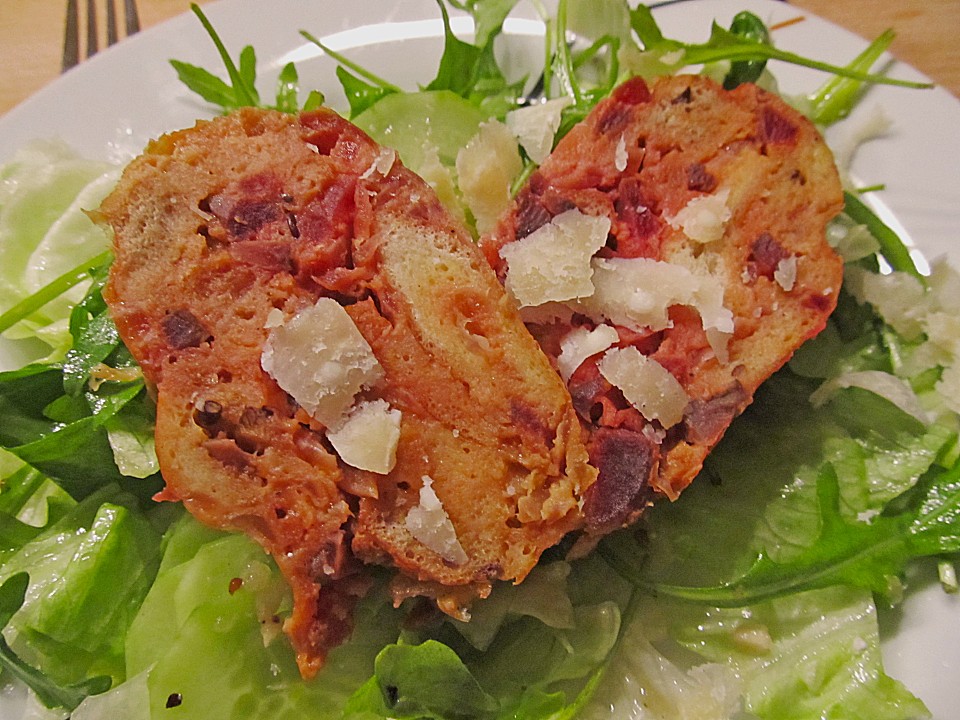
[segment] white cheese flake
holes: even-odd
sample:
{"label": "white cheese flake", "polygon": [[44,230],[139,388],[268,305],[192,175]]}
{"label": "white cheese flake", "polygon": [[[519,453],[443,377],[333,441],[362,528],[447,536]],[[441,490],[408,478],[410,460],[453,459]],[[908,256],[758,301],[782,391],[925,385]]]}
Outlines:
{"label": "white cheese flake", "polygon": [[625,136],[621,134],[616,147],[614,161],[615,167],[619,172],[623,172],[626,169],[628,161],[628,156],[626,148],[626,141]]}
{"label": "white cheese flake", "polygon": [[584,327],[576,327],[565,335],[560,344],[561,352],[557,359],[558,368],[561,376],[566,382],[587,358],[606,350],[619,341],[619,336],[615,328],[609,325],[602,324],[591,330]]}
{"label": "white cheese flake", "polygon": [[377,156],[360,178],[366,179],[376,174],[386,177],[391,170],[396,160],[397,154],[393,148],[381,147]]}
{"label": "white cheese flake", "polygon": [[522,307],[541,305],[553,301],[565,301],[592,295],[594,291],[591,258],[606,242],[610,226],[609,218],[586,215],[575,208],[562,213],[526,237],[502,247],[499,254],[507,262],[506,286]]}
{"label": "white cheese flake", "polygon": [[786,292],[790,292],[795,285],[797,277],[797,257],[793,255],[780,260],[774,272],[774,279],[781,288]]}
{"label": "white cheese flake", "polygon": [[344,308],[332,298],[320,298],[315,305],[307,306],[283,324],[272,327],[261,355],[261,366],[306,412],[329,428],[339,425],[343,416],[353,403],[355,395],[362,389],[371,387],[382,379],[383,371],[372,350]]}
{"label": "white cheese flake", "polygon": [[411,509],[406,516],[405,525],[407,529],[415,539],[439,555],[446,561],[456,565],[467,563],[468,557],[460,544],[454,527],[441,502],[432,487],[433,480],[428,476],[423,476],[419,497],[419,504]]}
{"label": "white cheese flake", "polygon": [[552,149],[555,135],[560,126],[562,110],[573,102],[572,97],[564,96],[516,109],[506,114],[505,121],[507,126],[531,159],[539,165],[546,159]]}
{"label": "white cheese flake", "polygon": [[264,324],[264,329],[270,329],[282,325],[285,319],[283,311],[277,308],[274,308],[269,311]]}
{"label": "white cheese flake", "polygon": [[724,188],[710,195],[699,196],[692,199],[675,215],[664,217],[674,229],[681,230],[689,239],[706,244],[720,239],[723,235],[726,224],[731,219],[731,212],[727,204],[730,192],[728,188]]}
{"label": "white cheese flake", "polygon": [[595,258],[593,262],[595,294],[578,302],[580,309],[597,321],[608,320],[613,323],[639,332],[648,328],[655,331],[670,328],[668,309],[676,304],[695,308],[698,312],[712,348],[721,362],[727,362],[727,342],[734,329],[733,313],[723,305],[724,287],[715,274],[695,273],[683,265],[646,258]]}
{"label": "white cheese flake", "polygon": [[392,408],[385,400],[378,399],[358,403],[337,427],[328,430],[326,434],[341,460],[352,467],[384,475],[392,470],[396,462],[396,452],[400,437],[401,411]]}
{"label": "white cheese flake", "polygon": [[733,642],[737,648],[747,653],[760,656],[769,654],[774,649],[774,643],[771,635],[767,627],[761,624],[747,623],[734,629],[732,633]]}
{"label": "white cheese flake", "polygon": [[477,230],[481,235],[491,230],[501,214],[508,207],[510,200],[510,189],[513,179],[520,173],[523,165],[517,142],[507,126],[495,119],[481,124],[477,133],[458,153],[455,163],[459,185],[464,201],[474,217]]}
{"label": "white cheese flake", "polygon": [[654,359],[644,356],[633,345],[625,348],[616,348],[608,350],[598,364],[601,375],[622,391],[625,398],[649,421],[658,420],[665,429],[671,427],[681,420],[689,400],[683,387],[670,372]]}

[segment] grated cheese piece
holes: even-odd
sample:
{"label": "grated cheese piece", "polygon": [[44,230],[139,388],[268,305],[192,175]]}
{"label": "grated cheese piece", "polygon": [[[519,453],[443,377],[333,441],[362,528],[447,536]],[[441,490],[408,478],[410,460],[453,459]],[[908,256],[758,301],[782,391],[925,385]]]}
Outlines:
{"label": "grated cheese piece", "polygon": [[628,161],[628,154],[626,148],[626,141],[625,136],[621,134],[615,150],[615,157],[614,161],[615,167],[619,172],[623,172],[626,169]]}
{"label": "grated cheese piece", "polygon": [[278,308],[272,308],[268,313],[264,325],[264,329],[271,329],[279,326],[283,324],[285,320],[284,312]]}
{"label": "grated cheese piece", "polygon": [[578,302],[580,308],[597,321],[608,320],[613,323],[639,332],[648,328],[655,331],[670,327],[668,309],[676,304],[694,307],[699,313],[710,344],[720,361],[725,363],[727,342],[734,329],[733,314],[723,303],[724,287],[715,275],[693,272],[683,265],[645,258],[595,258],[593,280],[595,294]]}
{"label": "grated cheese piece", "polygon": [[786,292],[790,292],[795,285],[797,276],[797,257],[793,255],[780,260],[774,272],[774,279],[781,288]]}
{"label": "grated cheese piece", "polygon": [[468,558],[457,537],[455,529],[432,486],[433,479],[425,475],[422,479],[418,505],[414,507],[408,512],[405,523],[407,529],[415,539],[438,554],[446,561],[456,565],[461,565],[467,562]]}
{"label": "grated cheese piece", "polygon": [[401,411],[392,408],[384,399],[359,402],[343,420],[341,424],[327,431],[326,435],[342,461],[355,468],[381,474],[388,474],[396,464],[396,452],[400,437]]}
{"label": "grated cheese piece", "polygon": [[559,372],[564,381],[568,381],[572,375],[587,358],[606,350],[619,341],[619,336],[615,328],[609,325],[602,324],[591,330],[584,327],[575,328],[565,335],[560,344],[561,352],[557,359]]}
{"label": "grated cheese piece", "polygon": [[726,224],[731,219],[731,212],[727,204],[730,192],[728,188],[724,188],[711,195],[698,196],[692,199],[675,216],[664,216],[668,223],[675,229],[680,230],[690,239],[702,243],[713,242],[720,239],[723,235]]}
{"label": "grated cheese piece", "polygon": [[261,366],[305,411],[329,428],[338,425],[360,389],[375,385],[383,376],[383,371],[372,350],[344,308],[331,298],[320,298],[315,305],[307,306],[283,324],[272,327],[261,355]]}
{"label": "grated cheese piece", "polygon": [[561,122],[561,111],[574,101],[571,97],[565,96],[516,109],[506,114],[505,121],[507,126],[531,159],[539,165],[543,162],[552,150],[554,138]]}
{"label": "grated cheese piece", "polygon": [[392,169],[397,157],[396,151],[390,148],[385,147],[381,147],[378,155],[367,169],[360,177],[366,179],[371,177],[376,174],[386,177]]}
{"label": "grated cheese piece", "polygon": [[665,429],[671,427],[681,420],[689,399],[683,387],[670,372],[655,360],[642,355],[634,346],[623,348],[612,348],[605,353],[598,366],[601,374],[612,384],[621,390],[625,398],[649,421],[658,420]]}
{"label": "grated cheese piece", "polygon": [[609,218],[588,216],[575,208],[562,213],[524,238],[501,248],[500,255],[507,263],[506,286],[516,299],[520,307],[535,306],[552,301],[563,301],[589,296],[594,294],[592,257],[606,242],[610,226]]}
{"label": "grated cheese piece", "polygon": [[507,126],[495,119],[481,124],[477,133],[458,153],[455,163],[459,185],[464,201],[475,218],[477,231],[482,234],[492,229],[499,217],[509,204],[511,183],[523,168],[517,142]]}

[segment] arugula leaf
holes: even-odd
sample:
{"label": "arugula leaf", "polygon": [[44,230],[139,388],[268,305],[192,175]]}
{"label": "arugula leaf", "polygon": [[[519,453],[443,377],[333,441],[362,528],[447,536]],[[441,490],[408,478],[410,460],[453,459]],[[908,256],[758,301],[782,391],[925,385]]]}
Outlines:
{"label": "arugula leaf", "polygon": [[64,390],[68,395],[75,396],[79,395],[87,385],[93,368],[107,359],[117,348],[120,344],[119,334],[102,297],[102,289],[107,279],[109,268],[109,262],[91,270],[93,281],[84,298],[72,310],[70,318],[70,331],[73,338],[73,343],[66,356],[63,366]]}
{"label": "arugula leaf", "polygon": [[[174,59],[169,61],[181,82],[206,101],[221,108],[227,113],[242,107],[264,107],[256,86],[256,52],[249,44],[241,49],[236,64],[232,59],[217,32],[199,6],[194,3],[190,6],[214,44],[226,69],[230,83],[226,82],[209,71],[198,66]],[[293,63],[288,63],[282,68],[277,80],[275,105],[269,106],[282,112],[293,113],[298,111],[299,76]],[[312,110],[324,103],[323,94],[313,90],[305,101],[303,110]]]}
{"label": "arugula leaf", "polygon": [[[51,708],[60,707],[70,710],[75,709],[86,696],[104,692],[110,688],[111,680],[110,676],[97,676],[75,684],[62,686],[54,682],[43,673],[25,662],[11,649],[4,637],[0,633],[0,665],[13,676],[24,683],[33,690],[44,705]],[[29,576],[25,571],[10,576],[0,586],[0,628],[5,627],[14,615],[23,605],[29,582]]]}
{"label": "arugula leaf", "polygon": [[[128,484],[116,467],[104,424],[144,390],[142,381],[105,387],[98,394],[88,394],[86,401],[91,409],[85,411],[73,405],[73,413],[87,413],[68,422],[51,417],[51,407],[55,408],[63,395],[63,377],[59,365],[29,365],[19,370],[0,373],[0,414],[5,418],[0,433],[0,445],[42,472],[56,479],[69,494],[76,498],[84,497],[103,485],[113,482]],[[142,485],[142,492],[148,492],[154,487]]]}
{"label": "arugula leaf", "polygon": [[687,43],[664,37],[649,8],[641,4],[631,12],[631,26],[639,38],[642,50],[657,54],[667,69],[674,71],[684,66],[706,64],[727,60],[738,62],[757,62],[775,60],[810,68],[857,81],[918,89],[932,88],[934,84],[891,78],[881,74],[869,73],[854,66],[842,67],[778,49],[771,45],[744,38],[714,22],[707,43]]}
{"label": "arugula leaf", "polygon": [[282,112],[291,113],[296,113],[298,110],[298,103],[299,77],[294,63],[289,62],[282,69],[278,77],[276,93],[276,108]]}
{"label": "arugula leaf", "polygon": [[[732,33],[749,41],[765,44],[770,44],[770,37],[768,29],[760,18],[748,11],[743,11],[734,16],[730,29]],[[754,61],[739,61],[732,63],[729,71],[722,82],[725,89],[730,90],[744,83],[758,81],[766,65],[766,60]]]}
{"label": "arugula leaf", "polygon": [[234,89],[220,78],[204,68],[171,58],[170,63],[176,71],[179,79],[189,89],[211,104],[220,106],[226,111],[239,107]]}
{"label": "arugula leaf", "polygon": [[518,0],[466,0],[466,2],[460,3],[450,0],[450,4],[460,9],[468,12],[473,16],[475,25],[474,36],[474,44],[482,48],[492,44],[495,37],[501,32],[504,21],[516,5]]}
{"label": "arugula leaf", "polygon": [[960,536],[955,529],[960,519],[960,461],[948,470],[934,469],[918,487],[914,500],[906,510],[893,514],[882,514],[869,521],[849,520],[840,513],[840,493],[836,471],[831,463],[821,468],[816,487],[820,518],[820,529],[817,541],[797,557],[779,562],[762,553],[746,573],[734,581],[710,587],[696,587],[648,582],[637,569],[634,555],[626,543],[604,543],[600,554],[623,576],[656,594],[721,607],[740,607],[768,599],[834,585],[849,585],[884,593],[889,587],[888,577],[902,572],[907,562],[913,558],[960,551]]}
{"label": "arugula leaf", "polygon": [[479,47],[461,40],[452,32],[448,10],[443,0],[437,0],[442,16],[444,31],[444,47],[436,77],[423,89],[428,90],[449,90],[464,97],[472,89],[483,50]]}
{"label": "arugula leaf", "polygon": [[[198,5],[194,3],[190,7],[199,20],[216,47],[230,79],[231,85],[225,83],[201,68],[177,61],[171,61],[183,83],[209,101],[222,106],[227,110],[245,106],[259,106],[259,95],[254,85],[255,73],[255,54],[251,46],[244,47],[239,55],[240,68],[234,63],[220,37]],[[205,95],[205,91],[211,94]]]}
{"label": "arugula leaf", "polygon": [[341,84],[350,107],[350,119],[354,118],[393,91],[380,85],[371,84],[352,74],[341,65],[337,67],[335,73]]}
{"label": "arugula leaf", "polygon": [[42,528],[32,526],[25,523],[8,513],[0,511],[0,551],[16,549],[27,543],[36,536],[40,532]]}

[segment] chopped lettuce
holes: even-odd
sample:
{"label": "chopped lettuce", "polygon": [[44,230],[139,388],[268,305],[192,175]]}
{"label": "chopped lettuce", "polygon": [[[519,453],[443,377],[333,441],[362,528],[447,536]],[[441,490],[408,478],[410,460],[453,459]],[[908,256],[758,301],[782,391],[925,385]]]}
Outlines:
{"label": "chopped lettuce", "polygon": [[[112,165],[82,158],[61,142],[36,142],[21,149],[0,171],[0,307],[6,309],[36,292],[53,279],[103,250],[108,244],[107,238],[82,211],[96,207],[117,180],[118,169]],[[71,343],[66,321],[70,307],[82,297],[82,290],[76,289],[58,297],[6,334],[11,338],[38,338],[44,342],[53,356],[62,355]]]}
{"label": "chopped lettuce", "polygon": [[665,614],[671,641],[707,660],[712,668],[718,665],[732,671],[742,684],[743,709],[757,717],[798,720],[831,717],[894,720],[928,717],[927,709],[901,685],[883,672],[880,654],[876,608],[869,593],[839,586],[789,596],[746,608],[726,609],[658,603]]}
{"label": "chopped lettuce", "polygon": [[66,510],[51,511],[46,526],[37,529],[27,541],[0,553],[0,582],[29,572],[29,582],[22,605],[12,614],[4,633],[11,647],[24,662],[43,671],[55,683],[79,686],[92,677],[106,675],[118,681],[124,677],[124,636],[153,580],[159,562],[160,534],[137,509],[136,499],[109,485]]}
{"label": "chopped lettuce", "polygon": [[157,576],[126,638],[126,672],[135,684],[129,692],[142,692],[140,686],[145,682],[154,716],[167,717],[174,704],[183,717],[226,718],[338,718],[347,698],[372,674],[376,654],[399,636],[398,617],[378,593],[358,609],[352,642],[333,651],[316,682],[301,681],[292,650],[279,629],[283,613],[290,609],[286,585],[273,563],[258,545],[242,535],[229,535],[206,529],[186,514],[173,524],[164,539],[164,558]]}

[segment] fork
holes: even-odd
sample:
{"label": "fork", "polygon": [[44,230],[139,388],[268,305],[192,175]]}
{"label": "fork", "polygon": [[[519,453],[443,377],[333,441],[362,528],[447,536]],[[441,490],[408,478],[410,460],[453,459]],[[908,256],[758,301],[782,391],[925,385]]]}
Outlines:
{"label": "fork", "polygon": [[[80,63],[80,17],[78,0],[67,0],[61,73]],[[86,0],[86,58],[90,58],[99,51],[98,14],[95,0]],[[119,39],[117,8],[114,0],[106,0],[106,46],[114,45]],[[124,29],[127,37],[140,31],[139,16],[135,0],[124,0]]]}

